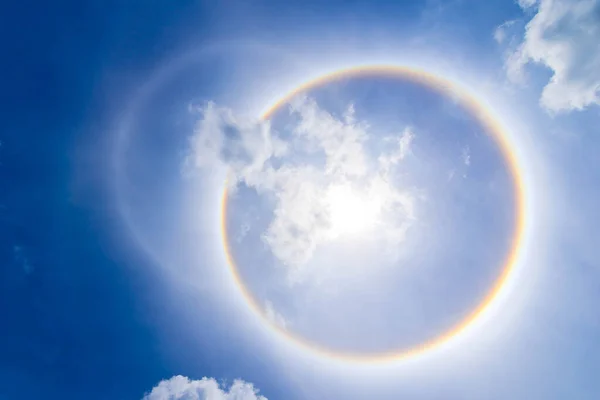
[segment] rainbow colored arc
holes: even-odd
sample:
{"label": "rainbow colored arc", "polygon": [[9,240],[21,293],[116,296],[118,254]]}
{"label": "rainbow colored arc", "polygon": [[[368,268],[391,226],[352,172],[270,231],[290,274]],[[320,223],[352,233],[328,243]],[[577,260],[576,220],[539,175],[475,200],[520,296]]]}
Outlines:
{"label": "rainbow colored arc", "polygon": [[228,194],[226,184],[221,203],[221,232],[225,255],[231,276],[237,288],[252,312],[273,330],[301,348],[319,355],[349,362],[368,363],[394,362],[411,358],[427,353],[456,338],[483,315],[492,305],[515,271],[523,246],[526,222],[526,193],[520,165],[502,124],[477,99],[457,85],[443,78],[424,71],[400,66],[374,65],[343,69],[306,82],[280,98],[268,107],[260,118],[267,120],[281,107],[289,102],[294,96],[325,84],[342,79],[365,76],[373,76],[405,79],[433,89],[444,95],[450,95],[459,101],[485,128],[493,137],[499,147],[511,173],[516,203],[514,219],[514,231],[510,248],[499,276],[484,298],[463,320],[447,331],[432,339],[410,348],[376,353],[365,353],[335,352],[322,346],[317,345],[282,328],[269,320],[260,306],[243,282],[231,253],[227,234],[226,223]]}

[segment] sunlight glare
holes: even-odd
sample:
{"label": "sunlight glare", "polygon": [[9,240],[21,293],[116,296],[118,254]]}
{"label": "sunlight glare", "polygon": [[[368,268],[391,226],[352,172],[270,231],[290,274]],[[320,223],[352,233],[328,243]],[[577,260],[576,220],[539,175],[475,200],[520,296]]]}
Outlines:
{"label": "sunlight glare", "polygon": [[354,236],[365,232],[373,228],[376,224],[381,213],[382,205],[377,196],[369,196],[367,191],[361,191],[347,183],[331,185],[326,192],[325,198],[325,202],[328,213],[330,225],[330,239],[336,239],[342,236]]}

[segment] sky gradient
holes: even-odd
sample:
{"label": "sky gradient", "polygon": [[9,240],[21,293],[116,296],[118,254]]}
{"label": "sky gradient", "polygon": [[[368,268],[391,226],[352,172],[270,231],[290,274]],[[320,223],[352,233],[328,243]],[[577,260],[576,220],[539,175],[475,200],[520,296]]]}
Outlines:
{"label": "sky gradient", "polygon": [[[0,132],[0,316],[0,399],[262,399],[530,399],[596,399],[599,393],[600,265],[596,238],[600,237],[600,160],[597,156],[600,96],[600,0],[492,0],[247,2],[159,1],[140,3],[116,0],[9,5],[0,17],[4,62],[1,68],[3,128]],[[516,206],[506,156],[460,99],[468,93],[498,120],[523,177],[526,227],[519,263],[500,299],[459,340],[411,360],[372,364],[339,360],[309,351],[278,333],[273,325],[342,351],[385,349],[435,334],[477,304],[498,274],[497,262],[508,246]],[[336,71],[370,64],[402,67],[430,73],[456,85],[458,93],[446,96],[400,79],[372,76],[306,87],[294,98],[285,97],[306,83]],[[229,241],[239,272],[265,316],[253,313],[232,276],[223,247],[220,211],[226,176],[232,196]],[[347,217],[373,206],[355,239]],[[284,97],[269,122],[262,117]],[[386,184],[369,186],[383,176]]]}

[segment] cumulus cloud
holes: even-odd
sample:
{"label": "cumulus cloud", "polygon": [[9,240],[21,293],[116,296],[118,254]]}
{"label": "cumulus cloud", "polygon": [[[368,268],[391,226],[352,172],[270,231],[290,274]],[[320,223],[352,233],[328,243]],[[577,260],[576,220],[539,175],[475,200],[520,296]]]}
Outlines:
{"label": "cumulus cloud", "polygon": [[524,77],[524,68],[529,62],[542,65],[552,70],[552,76],[542,91],[540,102],[543,107],[552,112],[560,112],[583,109],[591,105],[600,105],[600,0],[519,0],[521,8],[534,10],[533,16],[526,26],[524,36],[520,44],[508,57],[506,65],[509,78],[515,81],[522,81]]}
{"label": "cumulus cloud", "polygon": [[203,378],[199,380],[192,380],[183,376],[179,375],[162,381],[148,393],[143,398],[143,400],[267,400],[267,398],[258,394],[258,390],[250,383],[239,380],[235,380],[229,389],[220,386],[216,380],[212,378]]}
{"label": "cumulus cloud", "polygon": [[[407,229],[415,218],[415,204],[411,194],[394,187],[389,182],[395,168],[409,153],[415,134],[409,129],[387,141],[393,143],[388,152],[375,159],[368,155],[369,123],[356,120],[354,106],[350,105],[340,117],[321,108],[313,98],[298,96],[290,102],[288,110],[290,122],[282,133],[274,132],[268,121],[252,121],[236,115],[230,110],[211,103],[197,110],[200,116],[191,143],[192,150],[189,163],[199,168],[209,168],[217,163],[229,169],[231,187],[243,184],[275,200],[272,220],[262,237],[274,256],[284,265],[289,267],[292,282],[299,279],[318,246],[338,238],[336,223],[347,224],[348,215],[339,216],[339,210],[346,207],[359,197],[356,193],[362,193],[362,203],[354,207],[371,220],[363,221],[365,225],[376,223],[385,240],[397,244],[403,240]],[[377,212],[370,214],[361,211],[366,207]]]}

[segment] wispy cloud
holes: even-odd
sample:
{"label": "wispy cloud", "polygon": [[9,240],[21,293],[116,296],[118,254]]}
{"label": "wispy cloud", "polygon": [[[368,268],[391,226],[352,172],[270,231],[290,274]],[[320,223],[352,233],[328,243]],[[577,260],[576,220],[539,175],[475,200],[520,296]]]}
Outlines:
{"label": "wispy cloud", "polygon": [[247,235],[250,232],[251,228],[250,223],[246,222],[241,225],[241,226],[235,237],[236,242],[240,243]]}
{"label": "wispy cloud", "polygon": [[505,22],[496,28],[494,32],[493,36],[497,43],[501,44],[504,43],[507,37],[507,31],[514,25],[516,21],[514,20],[510,20]]}
{"label": "wispy cloud", "polygon": [[285,143],[272,133],[269,122],[258,121],[236,115],[230,109],[218,107],[211,102],[194,110],[202,114],[198,121],[191,144],[192,152],[187,164],[196,167],[214,167],[215,163],[227,167],[230,171],[230,183],[233,189],[238,182],[245,182],[248,186],[259,187],[269,183],[265,176],[268,172],[270,160],[283,156],[287,150]]}
{"label": "wispy cloud", "polygon": [[461,157],[462,155],[462,160],[465,166],[470,166],[471,162],[471,155],[470,148],[467,144],[462,150]]}
{"label": "wispy cloud", "polygon": [[289,325],[285,317],[277,311],[275,309],[271,301],[267,300],[265,303],[265,315],[270,322],[282,328],[285,328]]}
{"label": "wispy cloud", "polygon": [[454,177],[456,173],[456,170],[454,169],[452,169],[448,171],[447,176],[447,181],[451,181]]}
{"label": "wispy cloud", "polygon": [[394,142],[395,146],[392,151],[381,155],[378,160],[380,165],[381,171],[385,173],[389,173],[391,169],[404,159],[411,151],[411,147],[415,136],[411,128],[407,127],[404,131],[401,136],[397,136],[387,137],[385,141]]}
{"label": "wispy cloud", "polygon": [[342,119],[337,118],[325,110],[320,108],[314,99],[303,97],[299,97],[291,102],[291,112],[301,118],[293,130],[297,137],[306,139],[310,145],[323,151],[326,160],[324,172],[327,175],[349,177],[364,177],[367,173],[367,157],[365,153],[363,144],[368,136],[368,125],[364,122],[357,122],[354,117],[354,106],[350,104]]}
{"label": "wispy cloud", "polygon": [[523,8],[528,8],[533,6],[539,1],[537,0],[518,0],[518,4]]}
{"label": "wispy cloud", "polygon": [[364,201],[377,210],[375,223],[386,240],[395,243],[401,242],[409,226],[415,218],[415,198],[406,190],[400,190],[389,183],[394,169],[409,154],[414,137],[412,130],[408,129],[394,138],[395,143],[386,154],[374,160],[367,152],[366,142],[370,138],[369,125],[366,121],[356,121],[353,105],[349,106],[343,115],[338,117],[321,108],[314,99],[301,95],[291,101],[288,107],[291,123],[282,134],[275,132],[268,122],[252,121],[236,115],[230,110],[211,103],[197,110],[200,116],[191,144],[192,149],[188,164],[198,168],[211,168],[215,163],[229,168],[231,188],[241,183],[275,199],[274,218],[262,236],[274,256],[283,264],[289,267],[292,280],[298,279],[318,246],[336,238],[336,206],[346,206],[350,195],[358,191],[364,194]]}
{"label": "wispy cloud", "polygon": [[552,70],[552,77],[542,91],[540,102],[543,107],[552,112],[560,112],[583,109],[588,106],[600,103],[600,0],[520,0],[519,3],[523,9],[535,9],[533,17],[526,26],[524,35],[520,44],[508,57],[506,65],[509,77],[514,81],[522,81],[524,77],[523,71],[525,66],[530,63],[540,64]]}
{"label": "wispy cloud", "polygon": [[215,379],[206,377],[199,380],[192,380],[183,376],[179,375],[162,381],[148,393],[143,398],[143,400],[267,400],[267,398],[258,394],[258,390],[250,383],[239,380],[235,380],[233,384],[228,389],[219,385]]}

